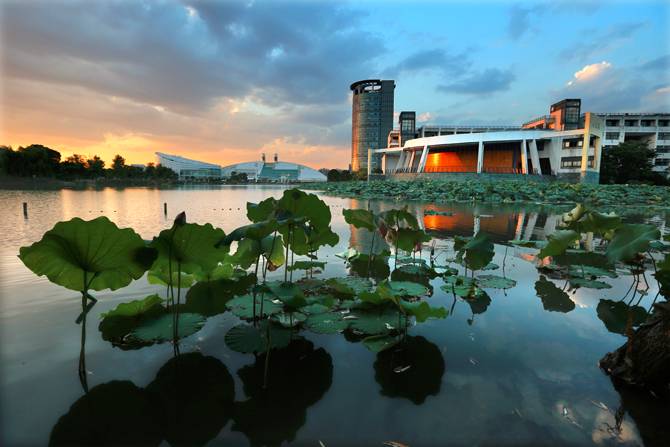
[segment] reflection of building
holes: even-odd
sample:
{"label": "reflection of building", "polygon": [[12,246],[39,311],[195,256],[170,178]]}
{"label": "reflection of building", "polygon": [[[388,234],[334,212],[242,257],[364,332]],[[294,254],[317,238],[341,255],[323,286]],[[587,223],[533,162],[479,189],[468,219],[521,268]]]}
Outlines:
{"label": "reflection of building", "polygon": [[274,162],[266,162],[264,153],[261,161],[249,162],[234,164],[222,168],[222,174],[224,178],[229,178],[234,171],[238,175],[245,173],[249,181],[268,181],[282,183],[292,182],[296,181],[303,182],[315,182],[326,181],[328,177],[320,172],[308,167],[294,163],[284,162],[279,162],[276,153],[274,157]]}
{"label": "reflection of building", "polygon": [[369,150],[374,150],[386,147],[388,136],[393,127],[394,97],[394,91],[395,85],[393,80],[364,80],[352,84],[350,88],[353,92],[352,125],[352,153],[351,158],[352,170],[356,171],[362,167],[366,167],[370,170],[381,168],[381,155],[372,155],[368,164]]}
{"label": "reflection of building", "polygon": [[188,159],[175,155],[170,155],[156,152],[156,163],[170,168],[178,174],[181,179],[199,180],[202,179],[218,179],[222,177],[221,170],[221,166],[193,160]]}

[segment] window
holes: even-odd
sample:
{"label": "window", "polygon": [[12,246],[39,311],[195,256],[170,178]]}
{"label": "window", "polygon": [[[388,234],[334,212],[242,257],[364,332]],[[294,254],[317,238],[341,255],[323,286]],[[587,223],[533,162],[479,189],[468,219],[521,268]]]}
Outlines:
{"label": "window", "polygon": [[625,120],[625,126],[631,127],[635,127],[638,126],[638,121],[636,120]]}
{"label": "window", "polygon": [[583,140],[581,139],[579,140],[565,140],[564,143],[564,148],[568,149],[582,147],[583,145]]}
{"label": "window", "polygon": [[620,125],[620,120],[606,120],[606,126],[615,127],[621,126]]}
{"label": "window", "polygon": [[670,120],[659,120],[658,122],[658,126],[663,127],[668,127],[670,122]]}
{"label": "window", "polygon": [[656,159],[655,160],[655,166],[669,166],[670,164],[670,159],[664,158],[658,158]]}
{"label": "window", "polygon": [[668,132],[661,132],[659,133],[658,134],[658,139],[661,140],[670,140],[670,133]]}
{"label": "window", "polygon": [[670,153],[670,146],[657,146],[656,151],[660,154]]}
{"label": "window", "polygon": [[618,132],[607,132],[606,135],[605,139],[610,140],[618,140],[620,135],[620,133]]}
{"label": "window", "polygon": [[561,159],[561,168],[574,168],[581,167],[581,157],[566,157]]}
{"label": "window", "polygon": [[641,126],[644,127],[650,127],[655,126],[655,121],[651,120],[645,120],[641,121]]}

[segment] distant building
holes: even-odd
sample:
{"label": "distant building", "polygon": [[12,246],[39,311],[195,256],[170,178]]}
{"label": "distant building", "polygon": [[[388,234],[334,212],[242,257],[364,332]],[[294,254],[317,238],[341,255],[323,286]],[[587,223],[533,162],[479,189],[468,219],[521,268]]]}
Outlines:
{"label": "distant building", "polygon": [[144,170],[146,167],[145,165],[141,164],[132,164],[129,166],[137,168]]}
{"label": "distant building", "polygon": [[220,179],[222,176],[221,166],[193,160],[187,159],[180,156],[160,153],[156,152],[156,165],[160,164],[170,168],[178,174],[180,179],[185,180],[197,180]]}
{"label": "distant building", "polygon": [[267,181],[280,183],[297,182],[316,182],[327,181],[327,176],[313,169],[299,164],[279,161],[276,153],[274,156],[274,162],[266,162],[264,153],[261,161],[254,161],[235,164],[227,166],[222,168],[222,174],[223,178],[230,178],[233,172],[239,175],[243,173],[246,174],[249,181]]}
{"label": "distant building", "polygon": [[393,128],[394,94],[395,85],[393,80],[364,80],[353,83],[350,87],[353,92],[352,111],[352,139],[351,170],[356,171],[362,167],[366,167],[370,169],[381,168],[381,156],[373,154],[368,163],[369,151],[386,147],[388,134]]}

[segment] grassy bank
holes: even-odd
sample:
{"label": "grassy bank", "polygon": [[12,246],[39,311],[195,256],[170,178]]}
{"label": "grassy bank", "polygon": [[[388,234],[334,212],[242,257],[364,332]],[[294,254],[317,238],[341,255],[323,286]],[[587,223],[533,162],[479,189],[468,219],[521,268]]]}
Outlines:
{"label": "grassy bank", "polygon": [[414,181],[397,182],[374,181],[311,183],[302,187],[322,191],[327,195],[343,197],[374,198],[383,198],[395,200],[418,200],[430,202],[475,201],[494,203],[528,202],[556,204],[568,204],[577,203],[602,206],[639,205],[658,207],[670,207],[670,187],[664,186],[630,185],[600,185],[555,183],[515,182],[474,182],[432,181],[423,179]]}

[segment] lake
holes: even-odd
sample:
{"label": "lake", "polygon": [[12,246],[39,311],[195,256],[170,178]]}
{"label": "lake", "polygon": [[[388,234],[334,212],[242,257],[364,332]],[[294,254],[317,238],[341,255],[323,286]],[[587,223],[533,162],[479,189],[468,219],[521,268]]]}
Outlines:
{"label": "lake", "polygon": [[[126,430],[137,445],[214,445],[371,446],[393,441],[410,447],[452,445],[668,445],[669,405],[652,394],[619,389],[598,368],[597,361],[626,342],[615,318],[603,317],[603,300],[630,302],[633,277],[620,270],[618,278],[604,278],[612,289],[565,288],[567,282],[537,271],[539,249],[508,245],[509,240],[543,240],[556,229],[566,208],[531,205],[454,203],[448,204],[409,203],[409,208],[426,230],[436,231],[435,246],[438,265],[453,257],[453,236],[472,236],[478,229],[491,235],[495,243],[495,271],[486,272],[516,280],[518,285],[508,290],[486,289],[487,296],[470,303],[440,289],[444,282],[439,276],[428,284],[434,293],[426,301],[451,311],[446,319],[430,320],[409,328],[404,372],[394,371],[392,356],[370,352],[354,333],[323,335],[301,330],[302,339],[283,352],[271,351],[271,397],[262,398],[255,383],[262,371],[252,354],[240,354],[226,347],[224,335],[243,321],[229,312],[211,317],[200,331],[182,340],[180,359],[175,359],[170,343],[157,344],[136,350],[123,350],[101,339],[98,315],[126,302],[157,293],[165,295],[164,287],[149,284],[145,277],[118,291],[93,292],[98,300],[87,322],[86,362],[91,401],[86,400],[77,372],[81,332],[75,321],[81,312],[81,295],[36,276],[17,258],[19,248],[36,242],[59,221],[80,217],[86,220],[105,215],[121,228],[130,227],[147,240],[170,227],[176,214],[185,210],[188,223],[209,223],[228,232],[248,223],[245,204],[283,195],[282,188],[254,186],[184,186],[172,189],[138,187],[71,190],[0,190],[0,202],[5,213],[1,221],[0,322],[2,330],[0,416],[2,446],[37,446],[76,442],[80,432],[97,431],[103,445],[106,433]],[[352,273],[336,255],[352,247],[362,252],[369,250],[370,234],[347,225],[341,210],[369,207],[378,212],[406,204],[320,196],[331,209],[333,230],[340,236],[339,245],[319,250],[319,260],[328,262],[319,278],[342,277]],[[650,274],[648,296],[635,295],[633,303],[648,310],[659,289]],[[667,234],[665,216],[629,216],[627,222],[651,222]],[[184,374],[181,381],[169,376],[169,366],[178,361]],[[428,209],[453,215],[423,215]],[[283,278],[283,267],[271,278]],[[95,422],[77,425],[85,417]],[[427,260],[429,246],[421,254]],[[155,402],[170,402],[164,408]]]}

